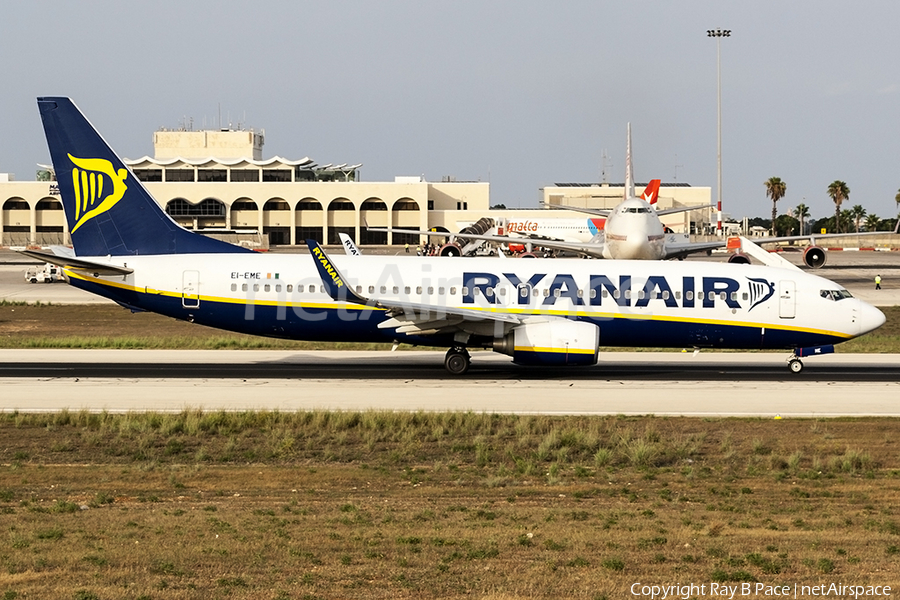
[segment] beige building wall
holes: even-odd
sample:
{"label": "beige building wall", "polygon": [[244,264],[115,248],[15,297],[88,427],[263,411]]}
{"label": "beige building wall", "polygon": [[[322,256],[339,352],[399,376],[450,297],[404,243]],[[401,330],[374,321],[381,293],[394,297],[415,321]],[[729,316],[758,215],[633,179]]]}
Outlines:
{"label": "beige building wall", "polygon": [[159,130],[154,133],[154,154],[157,159],[187,158],[198,159],[213,157],[220,159],[240,159],[249,157],[255,160],[260,160],[264,143],[264,132],[235,130],[219,131],[211,130],[207,131]]}

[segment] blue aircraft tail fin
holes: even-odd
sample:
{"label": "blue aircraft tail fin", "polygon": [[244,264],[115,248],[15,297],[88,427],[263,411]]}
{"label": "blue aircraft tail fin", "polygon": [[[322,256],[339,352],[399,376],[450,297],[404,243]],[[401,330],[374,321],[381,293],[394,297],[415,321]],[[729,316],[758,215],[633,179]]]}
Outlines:
{"label": "blue aircraft tail fin", "polygon": [[167,215],[131,171],[113,151],[70,99],[63,97],[38,97],[38,105],[60,191],[70,233],[76,254],[82,256],[183,254],[188,253],[237,253],[249,250],[185,230]]}
{"label": "blue aircraft tail fin", "polygon": [[330,259],[318,242],[308,239],[306,241],[323,283],[329,295],[333,300],[361,304],[365,304],[369,301],[352,290],[344,277]]}

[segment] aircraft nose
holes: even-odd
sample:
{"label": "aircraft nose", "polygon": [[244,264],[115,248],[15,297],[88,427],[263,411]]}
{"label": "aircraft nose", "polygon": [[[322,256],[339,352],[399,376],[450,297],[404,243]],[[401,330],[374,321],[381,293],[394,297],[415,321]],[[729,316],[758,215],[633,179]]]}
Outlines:
{"label": "aircraft nose", "polygon": [[865,302],[860,301],[859,312],[859,319],[860,335],[867,333],[876,329],[883,325],[886,320],[884,313],[877,308]]}

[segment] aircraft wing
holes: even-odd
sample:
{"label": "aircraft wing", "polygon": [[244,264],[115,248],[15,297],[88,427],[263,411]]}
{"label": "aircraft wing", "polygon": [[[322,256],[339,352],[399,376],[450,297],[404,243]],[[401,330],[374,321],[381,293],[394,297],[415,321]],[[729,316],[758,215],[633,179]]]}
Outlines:
{"label": "aircraft wing", "polygon": [[726,239],[707,242],[698,242],[666,243],[665,250],[666,250],[665,259],[680,259],[692,254],[710,251],[716,249],[725,248],[727,243]]}
{"label": "aircraft wing", "polygon": [[499,328],[500,335],[514,326],[522,323],[522,319],[514,314],[395,300],[375,299],[364,296],[352,290],[346,280],[318,243],[313,240],[307,240],[307,244],[326,290],[333,300],[364,305],[384,310],[390,319],[379,324],[379,328],[395,328],[398,333],[421,336],[440,334],[448,334],[460,331],[469,333],[494,332]]}
{"label": "aircraft wing", "polygon": [[[519,244],[525,244],[530,243],[544,247],[551,247],[550,243],[570,244],[562,240],[535,235],[518,234],[514,236],[487,234],[454,233],[419,230],[376,228],[371,228],[367,231],[376,232],[389,232],[422,235],[437,237],[445,237],[489,241],[506,244],[510,243]],[[570,243],[573,245],[581,245],[577,243]]]}
{"label": "aircraft wing", "polygon": [[555,210],[564,210],[578,212],[604,217],[608,217],[613,209],[597,209],[578,207],[543,204],[544,208]]}
{"label": "aircraft wing", "polygon": [[50,254],[34,250],[19,250],[18,252],[24,255],[71,270],[84,272],[101,275],[125,275],[133,273],[133,269],[117,265],[86,260],[72,256],[63,256],[56,254]]}
{"label": "aircraft wing", "polygon": [[667,209],[657,210],[656,214],[660,216],[665,215],[704,209],[716,207],[716,204],[711,204],[707,205],[693,206],[688,206],[678,207]]}
{"label": "aircraft wing", "polygon": [[893,232],[883,231],[852,233],[813,234],[789,236],[780,236],[756,238],[751,239],[756,244],[761,244],[809,240],[812,244],[816,244],[816,240],[822,239],[839,238],[851,238],[876,235],[897,234],[900,226],[900,219]]}

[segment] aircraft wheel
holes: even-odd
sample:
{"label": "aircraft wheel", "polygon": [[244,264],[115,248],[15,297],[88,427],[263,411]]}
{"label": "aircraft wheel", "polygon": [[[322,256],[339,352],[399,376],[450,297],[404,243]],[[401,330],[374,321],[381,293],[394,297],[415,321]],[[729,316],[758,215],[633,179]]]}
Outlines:
{"label": "aircraft wheel", "polygon": [[803,368],[803,364],[801,360],[796,358],[792,358],[794,359],[789,360],[788,365],[792,373],[800,373]]}
{"label": "aircraft wheel", "polygon": [[448,372],[453,375],[462,375],[466,373],[470,366],[470,357],[465,348],[451,348],[447,353],[445,357],[445,367]]}

